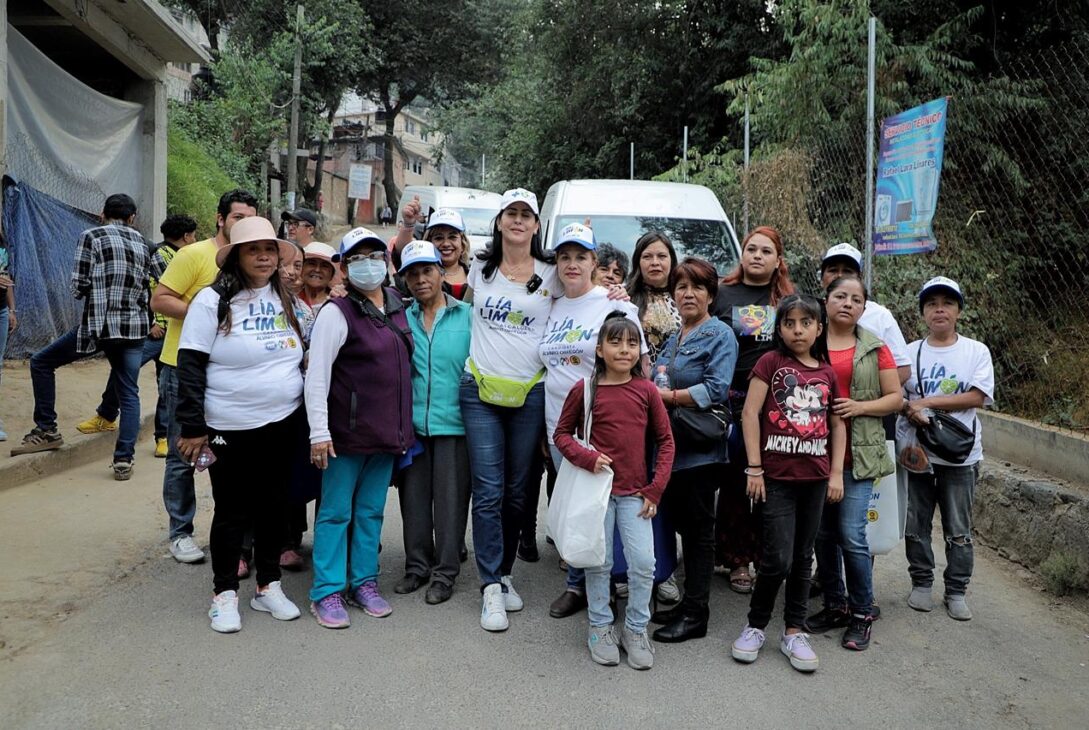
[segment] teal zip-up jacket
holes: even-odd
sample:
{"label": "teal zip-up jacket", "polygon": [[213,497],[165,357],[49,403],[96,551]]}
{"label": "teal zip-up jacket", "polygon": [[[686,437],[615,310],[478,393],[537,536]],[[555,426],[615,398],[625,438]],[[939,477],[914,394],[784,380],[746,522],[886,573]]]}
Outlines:
{"label": "teal zip-up jacket", "polygon": [[425,329],[420,304],[414,301],[408,309],[407,316],[415,344],[412,373],[413,409],[413,426],[417,434],[427,437],[438,436],[464,436],[464,427],[459,404],[459,384],[469,353],[472,309],[470,305],[459,301],[446,294],[446,306],[438,312],[429,335]]}

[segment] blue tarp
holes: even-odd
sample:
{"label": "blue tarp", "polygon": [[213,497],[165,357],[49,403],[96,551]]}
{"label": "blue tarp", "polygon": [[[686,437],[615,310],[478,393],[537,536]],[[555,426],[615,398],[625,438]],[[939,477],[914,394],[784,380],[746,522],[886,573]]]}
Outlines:
{"label": "blue tarp", "polygon": [[8,243],[15,288],[19,325],[9,340],[5,357],[23,359],[77,325],[83,304],[72,296],[69,285],[78,238],[81,232],[98,224],[97,217],[65,204],[27,185],[5,176],[3,183],[3,227]]}

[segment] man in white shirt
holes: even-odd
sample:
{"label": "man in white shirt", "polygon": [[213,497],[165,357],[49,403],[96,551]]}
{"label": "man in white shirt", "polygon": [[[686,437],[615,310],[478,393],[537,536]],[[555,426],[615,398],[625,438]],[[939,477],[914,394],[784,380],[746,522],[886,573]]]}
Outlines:
{"label": "man in white shirt", "polygon": [[[867,291],[867,300],[863,314],[858,324],[881,338],[889,348],[892,353],[897,366],[899,378],[902,385],[910,376],[911,372],[906,343],[896,319],[888,309],[870,298]],[[825,289],[835,280],[844,276],[855,276],[861,278],[862,268],[862,253],[850,243],[840,243],[828,249],[822,260],[821,267],[821,289]]]}

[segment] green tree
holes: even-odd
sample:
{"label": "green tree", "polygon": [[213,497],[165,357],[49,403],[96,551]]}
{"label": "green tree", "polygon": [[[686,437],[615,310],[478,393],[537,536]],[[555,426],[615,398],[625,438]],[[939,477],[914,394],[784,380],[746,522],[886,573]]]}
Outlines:
{"label": "green tree", "polygon": [[780,35],[771,32],[772,19],[763,0],[591,0],[537,0],[509,19],[507,34],[511,40],[503,60],[504,76],[497,84],[476,87],[474,97],[445,111],[440,117],[454,144],[469,148],[458,156],[474,160],[488,153],[490,178],[498,185],[526,184],[542,192],[555,180],[572,177],[628,177],[629,143],[636,144],[636,173],[645,178],[670,165],[680,154],[684,126],[689,126],[691,144],[709,146],[725,136],[738,137],[741,130],[722,112],[726,100],[714,88],[722,79],[743,73],[753,51],[775,57],[783,46]]}
{"label": "green tree", "polygon": [[380,3],[368,3],[367,11],[374,33],[367,39],[379,54],[379,62],[362,70],[355,76],[353,85],[357,93],[378,103],[384,118],[384,166],[383,183],[388,201],[399,201],[400,193],[395,184],[392,162],[395,141],[394,130],[396,117],[409,105],[419,100],[441,105],[460,98],[475,84],[488,84],[497,74],[499,44],[507,39],[506,17],[518,3],[514,0],[468,0],[454,4],[443,0],[388,0]]}

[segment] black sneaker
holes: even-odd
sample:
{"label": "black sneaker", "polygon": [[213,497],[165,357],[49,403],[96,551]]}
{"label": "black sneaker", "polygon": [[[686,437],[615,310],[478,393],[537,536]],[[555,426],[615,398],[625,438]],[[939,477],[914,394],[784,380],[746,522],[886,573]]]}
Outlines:
{"label": "black sneaker", "polygon": [[841,640],[841,644],[844,648],[857,651],[862,651],[868,648],[870,641],[873,620],[872,616],[851,615],[848,627]]}
{"label": "black sneaker", "polygon": [[850,615],[845,607],[836,607],[834,608],[826,607],[809,618],[806,623],[808,627],[809,633],[818,634],[826,633],[831,630],[848,626],[850,619]]}
{"label": "black sneaker", "polygon": [[43,451],[60,449],[63,444],[63,439],[56,428],[47,431],[36,427],[24,436],[20,445],[11,449],[11,456],[15,456]]}

